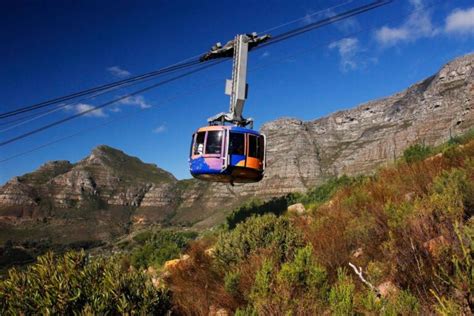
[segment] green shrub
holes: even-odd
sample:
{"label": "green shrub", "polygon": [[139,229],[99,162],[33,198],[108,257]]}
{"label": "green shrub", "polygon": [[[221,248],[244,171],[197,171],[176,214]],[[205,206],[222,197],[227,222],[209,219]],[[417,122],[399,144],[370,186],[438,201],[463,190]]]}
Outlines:
{"label": "green shrub", "polygon": [[387,216],[387,223],[391,229],[396,229],[402,227],[406,224],[407,218],[414,213],[414,208],[413,203],[405,202],[400,204],[396,204],[389,201],[384,207],[384,212]]}
{"label": "green shrub", "polygon": [[420,144],[414,144],[406,149],[403,154],[403,158],[405,162],[410,163],[421,161],[428,157],[432,152],[432,151],[431,147]]}
{"label": "green shrub", "polygon": [[474,129],[470,129],[462,135],[458,136],[451,137],[447,144],[451,144],[450,145],[464,144],[474,139]]}
{"label": "green shrub", "polygon": [[291,291],[297,290],[315,296],[315,293],[319,298],[323,298],[327,289],[327,274],[325,268],[316,263],[312,255],[312,246],[307,246],[304,248],[298,249],[293,260],[283,264],[277,276],[279,284],[286,288],[293,290]]}
{"label": "green shrub", "polygon": [[276,258],[282,262],[287,258],[291,257],[295,249],[302,245],[302,238],[291,224],[288,218],[282,217],[278,217],[272,214],[268,214],[260,216],[248,218],[245,222],[238,224],[234,230],[224,232],[219,236],[215,246],[215,256],[218,261],[225,266],[237,263],[246,258],[252,253],[257,250],[265,248],[270,248],[275,251]]}
{"label": "green shrub", "polygon": [[265,260],[262,265],[262,266],[257,272],[255,276],[255,281],[253,286],[251,290],[250,297],[257,306],[261,302],[266,300],[272,292],[273,269],[274,263],[270,260]]}
{"label": "green shrub", "polygon": [[332,286],[329,295],[329,302],[333,315],[354,315],[354,298],[355,286],[351,278],[347,274],[346,269],[338,269],[338,278],[336,284]]}
{"label": "green shrub", "polygon": [[286,196],[282,197],[274,198],[268,201],[262,201],[258,199],[254,199],[250,201],[239,207],[235,210],[226,218],[226,222],[229,229],[234,229],[237,224],[244,221],[251,216],[262,215],[267,213],[271,213],[276,215],[280,215],[287,210],[289,204],[290,196]]}
{"label": "green shrub", "polygon": [[226,291],[231,294],[237,294],[239,289],[238,290],[240,278],[240,273],[233,271],[227,272],[224,278],[224,286]]}
{"label": "green shrub", "polygon": [[51,252],[38,258],[37,263],[30,266],[24,271],[10,270],[6,279],[0,281],[0,314],[5,315],[32,314],[106,314],[164,314],[169,308],[169,299],[166,290],[155,288],[146,274],[138,271],[129,270],[121,264],[120,257],[90,259],[84,252],[69,252],[62,256],[56,258]]}
{"label": "green shrub", "polygon": [[139,244],[143,244],[147,241],[153,237],[153,232],[148,230],[136,234],[133,238],[133,240]]}
{"label": "green shrub", "polygon": [[[358,300],[358,304],[357,305],[362,307],[364,310],[366,312],[377,315],[382,315],[382,310],[386,309],[385,304],[386,306],[386,300],[382,298],[379,298],[372,290],[368,289],[362,293],[362,295],[357,296]],[[389,315],[389,313],[384,313],[385,315]]]}
{"label": "green shrub", "polygon": [[414,296],[407,290],[401,290],[395,297],[393,301],[388,304],[392,306],[387,309],[392,309],[395,315],[415,315],[419,314],[419,310],[420,308],[419,304],[418,299]]}
{"label": "green shrub", "polygon": [[369,282],[373,284],[377,284],[381,283],[383,279],[386,274],[386,269],[383,263],[379,261],[370,261],[367,266],[367,273]]}
{"label": "green shrub", "polygon": [[473,188],[472,184],[468,181],[465,171],[458,169],[453,169],[449,171],[443,171],[438,177],[434,179],[432,187],[432,193],[430,197],[430,202],[433,208],[443,213],[443,215],[455,220],[460,218],[464,212],[464,205],[472,203],[472,202],[465,198],[465,196],[470,198],[472,194]]}
{"label": "green shrub", "polygon": [[[145,268],[149,266],[162,266],[166,261],[179,257],[180,254],[187,245],[189,241],[198,235],[194,232],[177,232],[168,230],[164,230],[156,233],[146,239],[144,245],[133,249],[131,256],[131,261],[133,266],[141,268]],[[148,234],[144,235],[148,237]]]}
{"label": "green shrub", "polygon": [[305,195],[298,200],[301,202],[307,204],[313,203],[318,204],[325,202],[331,198],[338,190],[342,188],[350,185],[359,180],[358,179],[349,177],[345,175],[337,178],[332,178],[327,181],[323,184],[312,189]]}
{"label": "green shrub", "polygon": [[399,291],[396,295],[390,296],[389,298],[377,297],[373,291],[367,290],[362,296],[358,296],[359,298],[356,305],[363,308],[364,311],[373,314],[390,316],[403,315],[420,315],[420,305],[417,298],[408,291],[404,290]]}

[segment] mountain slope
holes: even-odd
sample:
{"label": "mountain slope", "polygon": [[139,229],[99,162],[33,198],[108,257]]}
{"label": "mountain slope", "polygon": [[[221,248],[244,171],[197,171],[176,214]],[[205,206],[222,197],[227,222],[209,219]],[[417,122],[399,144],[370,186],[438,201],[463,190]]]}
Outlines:
{"label": "mountain slope", "polygon": [[261,129],[268,137],[267,170],[264,181],[252,187],[245,187],[244,192],[257,191],[261,194],[274,195],[297,190],[303,190],[321,183],[329,177],[344,174],[353,174],[371,172],[378,166],[399,157],[406,147],[414,143],[424,143],[428,145],[437,145],[456,135],[461,134],[473,126],[474,120],[474,53],[457,59],[444,66],[437,74],[422,81],[401,92],[389,97],[362,104],[355,108],[335,113],[323,118],[307,122],[295,119],[283,119],[265,124]]}
{"label": "mountain slope", "polygon": [[[177,181],[173,175],[151,164],[145,164],[135,157],[131,157],[116,149],[106,146],[99,146],[86,158],[74,164],[64,161],[58,161],[47,163],[34,172],[12,179],[0,189],[0,242],[11,240],[36,249],[37,244],[54,246],[69,245],[86,246],[113,239],[129,232],[132,222],[135,218],[134,211],[149,190],[159,191],[163,194],[174,189]],[[171,202],[164,205],[154,205],[157,212],[153,221],[162,221],[173,208]]]}
{"label": "mountain slope", "polygon": [[222,221],[233,207],[252,197],[267,198],[305,190],[322,183],[331,177],[346,174],[350,175],[371,172],[379,166],[398,158],[405,148],[414,143],[436,145],[464,132],[474,125],[474,115],[472,110],[474,105],[474,53],[457,59],[447,64],[436,74],[395,95],[360,105],[353,109],[338,112],[316,120],[307,122],[288,118],[266,123],[261,130],[267,135],[267,170],[264,178],[260,183],[231,186],[220,184],[211,184],[193,180],[178,181],[168,172],[129,156],[118,150],[105,146],[96,147],[90,156],[75,164],[60,161],[46,164],[36,172],[12,179],[0,189],[0,222],[14,224],[16,228],[36,220],[55,222],[61,218],[78,220],[93,217],[92,223],[101,223],[110,220],[117,224],[111,234],[110,229],[102,228],[101,234],[110,236],[127,231],[132,225],[139,226],[157,222],[168,224],[201,227],[209,227]]}

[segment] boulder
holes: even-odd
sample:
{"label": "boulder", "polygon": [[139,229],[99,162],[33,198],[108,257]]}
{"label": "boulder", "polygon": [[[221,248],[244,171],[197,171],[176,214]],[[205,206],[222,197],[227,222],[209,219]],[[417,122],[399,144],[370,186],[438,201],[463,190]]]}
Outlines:
{"label": "boulder", "polygon": [[208,316],[229,316],[230,314],[230,313],[227,309],[220,307],[214,306],[216,305],[211,305],[209,308],[209,312]]}
{"label": "boulder", "polygon": [[172,269],[176,267],[180,264],[186,261],[190,258],[189,255],[185,254],[186,255],[182,255],[181,258],[177,259],[170,260],[165,262],[164,267],[165,271],[166,270]]}
{"label": "boulder", "polygon": [[396,285],[391,281],[386,281],[377,286],[377,291],[381,296],[385,298],[396,294],[398,291],[398,289]]}
{"label": "boulder", "polygon": [[362,248],[361,247],[357,249],[353,252],[352,257],[354,258],[358,258],[364,254],[364,252]]}
{"label": "boulder", "polygon": [[298,216],[300,216],[306,213],[306,210],[303,204],[301,203],[298,203],[288,206],[288,212],[294,214]]}
{"label": "boulder", "polygon": [[424,243],[423,242],[423,246],[433,257],[437,257],[445,246],[448,245],[448,242],[444,236],[441,235],[439,236],[431,239]]}

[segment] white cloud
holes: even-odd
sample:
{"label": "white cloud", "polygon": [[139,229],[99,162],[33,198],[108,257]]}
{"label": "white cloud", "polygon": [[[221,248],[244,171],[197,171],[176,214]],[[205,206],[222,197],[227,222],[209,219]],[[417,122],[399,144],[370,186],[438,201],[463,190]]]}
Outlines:
{"label": "white cloud", "polygon": [[261,58],[265,58],[270,56],[270,52],[266,51],[265,52],[264,51],[262,55],[261,53]]}
{"label": "white cloud", "polygon": [[[81,113],[85,111],[88,111],[94,108],[94,106],[88,104],[80,103],[73,106],[70,106],[67,108],[72,109],[77,113]],[[108,116],[103,111],[103,109],[98,109],[87,113],[88,114],[84,114],[85,116],[96,117],[104,117]]]}
{"label": "white cloud", "polygon": [[431,37],[436,35],[440,32],[433,25],[431,18],[431,12],[424,7],[423,0],[410,0],[413,11],[403,23],[397,27],[384,26],[375,32],[375,38],[382,46],[392,46],[404,42],[412,42],[420,38],[427,37]]}
{"label": "white cloud", "polygon": [[167,127],[163,124],[164,125],[160,125],[153,129],[153,133],[162,133],[166,131],[167,129]]}
{"label": "white cloud", "polygon": [[474,7],[463,10],[461,9],[456,9],[447,16],[445,26],[445,31],[448,33],[458,33],[463,34],[474,33]]}
{"label": "white cloud", "polygon": [[146,102],[143,96],[139,95],[135,96],[131,96],[119,101],[120,104],[129,105],[134,105],[138,106],[143,109],[150,108],[152,105]]}
{"label": "white cloud", "polygon": [[333,42],[327,47],[330,49],[337,49],[341,59],[341,70],[345,72],[347,71],[356,69],[358,65],[355,59],[356,55],[360,51],[359,42],[358,38],[346,38],[341,40]]}
{"label": "white cloud", "polygon": [[108,68],[107,67],[107,71],[113,75],[114,76],[120,78],[124,78],[130,76],[131,74],[130,72],[126,70],[121,68],[118,66],[113,66]]}

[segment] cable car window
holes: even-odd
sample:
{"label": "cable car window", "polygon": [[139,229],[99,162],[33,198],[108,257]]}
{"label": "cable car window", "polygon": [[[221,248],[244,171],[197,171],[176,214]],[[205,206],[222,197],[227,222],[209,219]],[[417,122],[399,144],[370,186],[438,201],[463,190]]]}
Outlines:
{"label": "cable car window", "polygon": [[258,144],[257,142],[258,150],[258,159],[263,160],[264,158],[264,142],[264,138],[263,136],[259,136],[258,139]]}
{"label": "cable car window", "polygon": [[236,133],[230,132],[229,143],[229,154],[234,155],[245,155],[245,134],[241,133]]}
{"label": "cable car window", "polygon": [[249,146],[248,153],[249,157],[251,157],[258,158],[257,137],[254,135],[250,135],[249,133]]}
{"label": "cable car window", "polygon": [[222,138],[223,132],[221,131],[209,131],[207,135],[206,150],[206,154],[220,154],[221,152],[222,142]]}
{"label": "cable car window", "polygon": [[194,149],[193,151],[194,155],[199,155],[203,154],[204,144],[205,136],[205,132],[198,132],[197,135],[196,140],[194,144]]}

